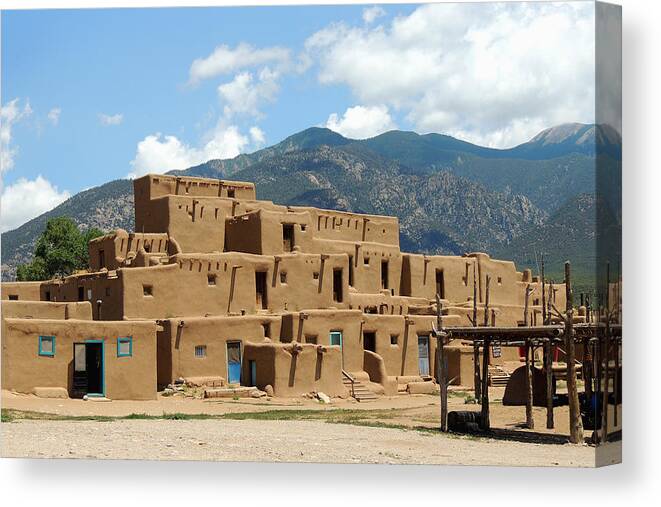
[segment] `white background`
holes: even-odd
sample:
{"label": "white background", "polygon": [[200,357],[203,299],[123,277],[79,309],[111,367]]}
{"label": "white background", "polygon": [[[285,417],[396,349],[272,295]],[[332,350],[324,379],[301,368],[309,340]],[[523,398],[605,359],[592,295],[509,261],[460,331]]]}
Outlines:
{"label": "white background", "polygon": [[[661,371],[660,332],[652,327],[661,320],[661,289],[658,266],[660,249],[658,238],[661,233],[659,154],[661,150],[660,107],[661,2],[646,0],[621,0],[623,7],[624,167],[624,297],[626,326],[625,355],[625,413],[624,464],[596,470],[351,465],[248,464],[242,463],[51,460],[0,460],[0,502],[4,505],[79,505],[84,502],[99,506],[144,504],[182,507],[195,503],[244,506],[280,504],[313,506],[331,504],[372,506],[376,504],[423,505],[550,505],[619,505],[628,507],[659,502],[661,478],[657,459],[661,434],[661,377],[652,373]],[[172,0],[140,1],[92,1],[86,5],[103,6],[213,5],[224,2]],[[55,2],[0,0],[1,8],[53,7]],[[84,7],[87,2],[58,0],[57,7]],[[235,1],[224,4],[243,5],[284,3],[275,1]],[[332,3],[320,1],[300,2],[289,0],[289,4]]]}

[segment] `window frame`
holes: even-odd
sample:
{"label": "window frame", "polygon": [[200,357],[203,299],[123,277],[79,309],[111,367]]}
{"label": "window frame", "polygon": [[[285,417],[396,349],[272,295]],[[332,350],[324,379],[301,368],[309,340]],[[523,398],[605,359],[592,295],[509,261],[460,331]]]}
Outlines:
{"label": "window frame", "polygon": [[[205,344],[201,344],[199,345],[195,345],[194,348],[194,358],[197,359],[206,359],[207,357],[207,345]],[[198,355],[197,353],[198,349],[203,350],[203,355]]]}
{"label": "window frame", "polygon": [[[132,345],[133,341],[133,337],[131,336],[127,336],[123,337],[118,337],[117,340],[117,357],[132,357],[133,349]],[[128,343],[129,345],[129,352],[127,353],[121,353],[120,349],[120,345],[123,343]]]}
{"label": "window frame", "polygon": [[[54,357],[56,350],[56,337],[53,335],[39,335],[38,355],[44,357]],[[43,341],[51,341],[52,345],[52,351],[45,351],[42,346]]]}

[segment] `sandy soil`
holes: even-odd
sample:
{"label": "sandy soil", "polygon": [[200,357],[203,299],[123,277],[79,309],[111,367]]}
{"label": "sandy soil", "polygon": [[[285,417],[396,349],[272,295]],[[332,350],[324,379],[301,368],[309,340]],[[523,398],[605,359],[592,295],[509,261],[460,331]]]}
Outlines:
{"label": "sandy soil", "polygon": [[[496,402],[490,406],[493,438],[462,437],[399,429],[366,427],[317,421],[237,420],[119,420],[110,422],[84,421],[22,420],[2,424],[2,455],[8,457],[115,458],[250,461],[274,461],[461,464],[506,465],[595,466],[595,447],[566,445],[568,415],[567,406],[555,409],[555,430],[547,430],[545,409],[534,408],[536,430],[522,429],[525,418],[525,407],[505,407]],[[2,391],[2,408],[72,416],[88,415],[123,416],[135,413],[157,415],[176,413],[217,415],[272,410],[325,410],[350,409],[366,415],[370,422],[421,428],[439,428],[439,397],[428,395],[398,396],[361,404],[352,399],[334,399],[332,405],[323,405],[311,399],[273,399],[209,400],[159,396],[158,400],[97,402],[66,399],[45,399]],[[600,448],[600,464],[619,462],[621,453],[621,442]],[[479,410],[479,406],[464,403],[464,392],[456,390],[449,400],[449,410]],[[490,390],[491,400],[502,398],[502,389],[494,388]]]}
{"label": "sandy soil", "polygon": [[527,443],[433,435],[409,430],[361,427],[315,421],[193,420],[176,421],[168,420],[120,420],[112,422],[24,421],[2,424],[3,457],[142,459],[346,463],[439,464],[544,466],[594,466],[594,449],[586,446],[531,444]]}

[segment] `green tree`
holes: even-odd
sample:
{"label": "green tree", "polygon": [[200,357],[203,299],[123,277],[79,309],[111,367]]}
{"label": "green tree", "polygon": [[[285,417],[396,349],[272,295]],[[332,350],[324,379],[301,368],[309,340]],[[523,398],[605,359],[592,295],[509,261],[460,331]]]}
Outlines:
{"label": "green tree", "polygon": [[89,265],[88,244],[90,240],[104,234],[99,229],[91,228],[81,232],[73,221],[67,217],[58,217],[48,220],[45,230],[37,241],[34,253],[34,259],[31,263],[18,266],[17,271],[17,280],[22,281],[45,280],[57,277],[67,276],[76,270],[87,269]]}

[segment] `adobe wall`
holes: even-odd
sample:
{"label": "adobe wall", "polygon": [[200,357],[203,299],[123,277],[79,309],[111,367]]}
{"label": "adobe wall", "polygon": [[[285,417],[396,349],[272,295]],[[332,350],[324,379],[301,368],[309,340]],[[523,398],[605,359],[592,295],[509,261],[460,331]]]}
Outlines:
{"label": "adobe wall", "polygon": [[[196,315],[254,314],[259,311],[274,313],[312,308],[348,308],[347,257],[339,255],[324,256],[309,254],[294,253],[275,257],[233,253],[200,255],[178,255],[173,258],[173,264],[143,268],[122,269],[117,272],[123,286],[123,318],[163,318]],[[266,287],[266,308],[257,308],[256,289],[256,272],[265,273]],[[342,301],[334,301],[333,278],[335,269],[341,274]]]}
{"label": "adobe wall", "polygon": [[36,282],[0,282],[0,300],[6,300],[33,301],[40,301],[40,289],[42,282],[34,281]]}
{"label": "adobe wall", "polygon": [[290,397],[297,396],[314,391],[324,393],[331,396],[347,395],[347,390],[342,382],[342,353],[339,346],[326,346],[306,344],[247,343],[245,347],[245,356],[243,366],[245,375],[250,375],[251,361],[255,362],[256,378],[255,385],[262,390],[268,385],[273,386],[275,396]]}
{"label": "adobe wall", "polygon": [[63,303],[35,301],[3,301],[1,307],[2,318],[26,318],[49,319],[59,319],[92,320],[92,308],[90,302],[72,303]]}
{"label": "adobe wall", "polygon": [[93,320],[122,320],[124,316],[123,307],[124,302],[123,298],[122,281],[118,276],[119,271],[104,271],[93,273],[84,273],[69,276],[61,280],[54,280],[42,283],[41,292],[41,298],[45,301],[71,302],[80,301],[87,301],[91,305]]}
{"label": "adobe wall", "polygon": [[153,254],[167,255],[169,250],[169,242],[167,233],[129,233],[122,229],[118,229],[114,232],[91,240],[88,245],[90,271],[99,271],[104,268],[114,270],[125,265],[130,265],[132,261],[141,250]]}
{"label": "adobe wall", "polygon": [[[135,322],[106,322],[75,320],[19,319],[4,319],[2,347],[2,385],[4,389],[32,394],[37,387],[65,388],[71,394],[73,378],[73,344],[93,338],[102,340],[104,344],[104,365],[106,397],[113,399],[154,399],[156,395],[156,323],[147,321]],[[55,336],[55,352],[53,356],[42,356],[38,353],[40,336]],[[132,357],[117,357],[117,337],[133,337]]]}

